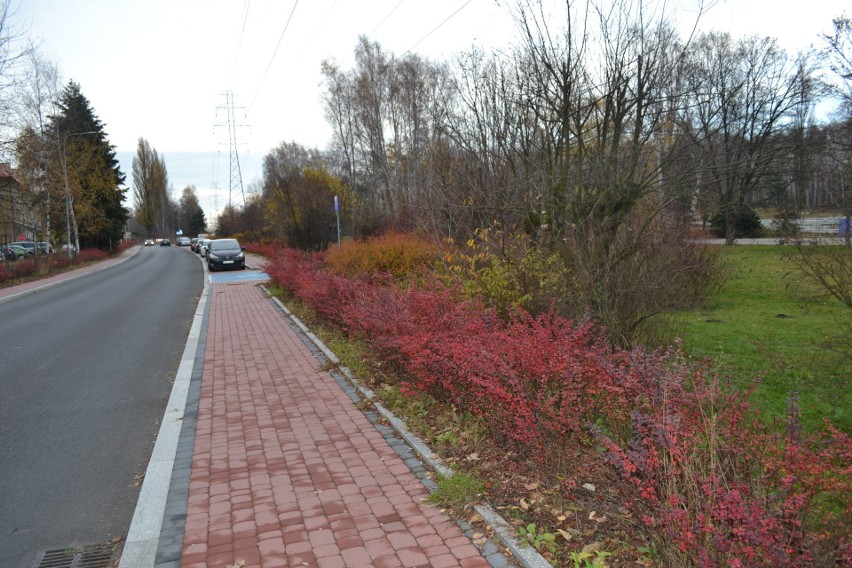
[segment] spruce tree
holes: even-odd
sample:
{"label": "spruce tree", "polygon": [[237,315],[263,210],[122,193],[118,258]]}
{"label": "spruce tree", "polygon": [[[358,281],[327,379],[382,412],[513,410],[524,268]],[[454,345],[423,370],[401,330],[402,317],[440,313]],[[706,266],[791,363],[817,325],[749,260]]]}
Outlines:
{"label": "spruce tree", "polygon": [[75,219],[81,248],[94,247],[106,249],[118,243],[122,237],[129,212],[123,205],[126,189],[121,187],[125,180],[115,153],[115,147],[109,143],[103,124],[95,114],[89,101],[82,93],[79,85],[71,80],[63,91],[58,104],[59,112],[50,117],[50,131],[60,145],[60,160],[64,159],[68,178],[68,187],[73,198],[73,215]]}

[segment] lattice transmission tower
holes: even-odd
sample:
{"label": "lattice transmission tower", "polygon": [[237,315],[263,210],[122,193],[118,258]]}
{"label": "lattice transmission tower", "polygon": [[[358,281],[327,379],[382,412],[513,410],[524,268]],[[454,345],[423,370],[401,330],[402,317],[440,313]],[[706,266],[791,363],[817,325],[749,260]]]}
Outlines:
{"label": "lattice transmission tower", "polygon": [[[229,188],[228,203],[229,207],[237,207],[245,205],[245,199],[242,176],[239,158],[238,145],[236,132],[238,127],[244,127],[248,125],[244,124],[237,124],[235,117],[235,110],[239,109],[243,111],[243,115],[245,115],[245,111],[244,107],[234,107],[234,96],[232,91],[226,91],[223,95],[226,101],[224,105],[217,107],[217,118],[222,110],[226,113],[227,123],[221,123],[215,126],[220,127],[227,126],[229,138],[230,177]],[[235,198],[240,200],[234,203]]]}

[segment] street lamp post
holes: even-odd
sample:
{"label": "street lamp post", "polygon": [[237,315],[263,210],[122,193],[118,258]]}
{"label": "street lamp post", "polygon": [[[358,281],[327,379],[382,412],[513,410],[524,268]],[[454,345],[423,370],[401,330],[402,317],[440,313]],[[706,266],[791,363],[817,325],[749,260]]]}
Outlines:
{"label": "street lamp post", "polygon": [[67,142],[69,137],[96,134],[96,131],[86,131],[84,132],[69,133],[64,136],[61,151],[63,173],[65,192],[66,222],[66,246],[68,258],[72,258],[71,233],[71,217],[74,221],[75,237],[75,244],[73,249],[73,253],[79,252],[79,240],[77,232],[76,218],[74,214],[72,198],[70,194],[67,169]]}

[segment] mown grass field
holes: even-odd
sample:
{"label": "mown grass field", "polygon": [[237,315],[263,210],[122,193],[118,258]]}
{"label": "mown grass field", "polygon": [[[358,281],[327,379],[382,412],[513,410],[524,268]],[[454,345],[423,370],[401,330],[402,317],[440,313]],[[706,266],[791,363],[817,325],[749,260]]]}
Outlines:
{"label": "mown grass field", "polygon": [[695,357],[707,357],[723,376],[729,376],[735,386],[746,387],[756,376],[761,378],[753,400],[773,420],[784,421],[787,411],[787,400],[791,392],[798,391],[801,417],[805,429],[819,428],[825,418],[847,433],[852,431],[852,358],[831,348],[845,340],[847,350],[851,340],[842,336],[842,325],[852,322],[852,310],[835,299],[814,299],[814,288],[797,278],[793,264],[785,256],[793,252],[792,247],[740,245],[721,249],[721,259],[726,275],[725,282],[704,308],[679,315],[674,324],[687,352]]}

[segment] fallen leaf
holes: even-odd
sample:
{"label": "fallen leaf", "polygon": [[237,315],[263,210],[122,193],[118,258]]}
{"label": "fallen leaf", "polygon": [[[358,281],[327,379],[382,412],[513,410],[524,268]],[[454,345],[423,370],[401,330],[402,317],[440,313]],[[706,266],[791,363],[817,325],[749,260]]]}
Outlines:
{"label": "fallen leaf", "polygon": [[557,531],[566,541],[570,542],[572,538],[572,535],[568,532],[562,529],[557,529]]}
{"label": "fallen leaf", "polygon": [[244,560],[240,560],[235,563],[236,564],[230,565],[228,565],[227,568],[242,568],[246,565]]}
{"label": "fallen leaf", "polygon": [[480,458],[478,454],[479,453],[474,452],[467,456],[467,461],[478,461]]}
{"label": "fallen leaf", "polygon": [[528,511],[530,507],[529,503],[526,500],[522,498],[520,501],[520,506],[522,510],[527,511]]}
{"label": "fallen leaf", "polygon": [[602,523],[606,521],[607,517],[603,515],[598,514],[596,511],[592,511],[589,515],[589,520],[592,520],[598,523]]}
{"label": "fallen leaf", "polygon": [[470,517],[471,518],[467,521],[472,524],[481,522],[485,519],[479,514],[477,513]]}
{"label": "fallen leaf", "polygon": [[534,482],[523,486],[529,491],[533,491],[539,488],[540,484],[536,482]]}
{"label": "fallen leaf", "polygon": [[581,552],[584,553],[592,553],[600,549],[600,545],[601,546],[599,542],[596,541],[591,543],[584,546]]}

